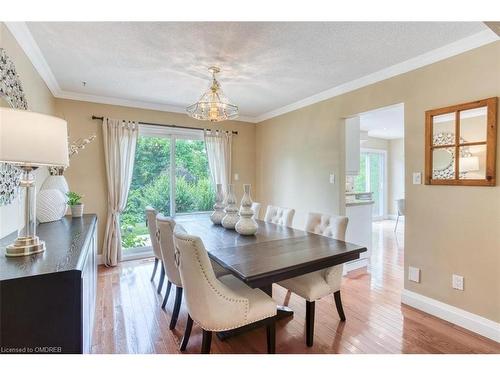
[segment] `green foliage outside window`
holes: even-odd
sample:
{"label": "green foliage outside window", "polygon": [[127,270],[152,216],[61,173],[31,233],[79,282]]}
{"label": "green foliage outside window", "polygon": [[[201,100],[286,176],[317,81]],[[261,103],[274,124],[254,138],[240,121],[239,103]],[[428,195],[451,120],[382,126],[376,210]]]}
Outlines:
{"label": "green foliage outside window", "polygon": [[[133,175],[126,208],[120,218],[121,224],[122,244],[123,248],[132,248],[146,245],[148,230],[145,224],[145,206],[152,206],[166,216],[170,216],[170,160],[171,142],[169,138],[151,137],[140,137],[137,143]],[[211,210],[215,200],[215,194],[211,182],[204,142],[199,140],[186,140],[180,139],[176,141],[175,161],[176,165],[175,198],[176,213],[183,213],[205,211]]]}

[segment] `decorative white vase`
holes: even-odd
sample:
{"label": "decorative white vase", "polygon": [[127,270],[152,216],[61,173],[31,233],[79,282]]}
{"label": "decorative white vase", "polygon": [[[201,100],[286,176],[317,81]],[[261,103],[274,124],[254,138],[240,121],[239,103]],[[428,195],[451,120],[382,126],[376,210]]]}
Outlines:
{"label": "decorative white vase", "polygon": [[42,223],[60,220],[65,214],[67,209],[67,204],[66,198],[60,190],[56,189],[43,189],[38,193],[37,197],[36,214],[38,221]]}
{"label": "decorative white vase", "polygon": [[222,220],[226,214],[224,210],[225,205],[224,204],[224,196],[222,188],[222,184],[217,184],[216,187],[216,201],[213,207],[215,211],[211,214],[210,218],[213,223],[217,225],[221,225]]}
{"label": "decorative white vase", "polygon": [[[69,190],[69,187],[65,178],[63,175],[50,175],[45,180],[37,197],[37,218],[40,223],[59,220],[65,215],[68,208],[67,203],[67,197],[66,195]],[[54,193],[53,190],[59,191],[61,193],[59,194]]]}
{"label": "decorative white vase", "polygon": [[229,184],[227,194],[226,200],[225,215],[223,218],[221,223],[224,228],[229,229],[234,229],[236,224],[239,221],[238,208],[236,205],[236,199],[233,188],[233,184]]}
{"label": "decorative white vase", "polygon": [[251,207],[252,207],[252,202],[253,204],[250,193],[251,184],[243,184],[244,191],[244,195],[241,201],[241,206],[239,212],[240,218],[235,227],[236,232],[242,235],[253,235],[257,232],[258,226],[257,222],[253,218],[254,213]]}
{"label": "decorative white vase", "polygon": [[65,196],[69,191],[69,187],[67,182],[64,176],[62,175],[51,175],[47,177],[42,185],[41,190],[50,189],[57,189],[61,191]]}

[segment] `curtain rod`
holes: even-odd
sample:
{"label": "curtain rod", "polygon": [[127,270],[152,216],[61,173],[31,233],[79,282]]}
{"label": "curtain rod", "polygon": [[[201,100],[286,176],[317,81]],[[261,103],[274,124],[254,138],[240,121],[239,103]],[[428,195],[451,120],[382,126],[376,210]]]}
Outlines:
{"label": "curtain rod", "polygon": [[[184,126],[171,125],[154,123],[144,122],[140,122],[139,120],[139,124],[148,125],[159,126],[176,128],[185,129],[199,130],[201,131],[205,130],[204,128],[200,128]],[[97,116],[93,115],[92,118],[94,120],[103,120],[103,116]],[[238,131],[232,131],[230,132],[234,135],[238,135]],[[223,131],[227,133],[229,132],[227,131]],[[205,129],[208,130],[212,130],[210,129]]]}

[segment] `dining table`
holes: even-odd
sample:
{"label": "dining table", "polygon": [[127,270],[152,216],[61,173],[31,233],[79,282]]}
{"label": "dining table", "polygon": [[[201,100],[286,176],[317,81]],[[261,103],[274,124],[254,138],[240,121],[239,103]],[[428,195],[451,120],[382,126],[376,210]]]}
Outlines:
{"label": "dining table", "polygon": [[[272,297],[272,284],[284,280],[348,262],[359,258],[361,253],[367,251],[365,247],[313,233],[260,220],[256,220],[258,227],[256,234],[248,236],[238,234],[235,230],[228,229],[212,223],[208,214],[176,216],[177,223],[183,226],[188,233],[200,237],[204,244],[210,258],[237,278],[252,288],[259,288]],[[244,327],[229,331],[218,333],[218,337],[222,340],[259,326],[259,321]],[[286,306],[277,306],[277,319],[293,316],[293,311]]]}

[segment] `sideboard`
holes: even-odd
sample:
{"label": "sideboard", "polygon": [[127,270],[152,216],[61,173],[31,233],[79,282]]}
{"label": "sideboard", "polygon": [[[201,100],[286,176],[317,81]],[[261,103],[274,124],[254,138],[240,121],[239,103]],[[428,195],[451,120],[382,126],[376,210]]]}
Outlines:
{"label": "sideboard", "polygon": [[37,228],[38,237],[46,242],[46,252],[26,257],[5,258],[5,247],[15,239],[15,233],[0,240],[0,353],[90,353],[91,349],[96,297],[97,271],[97,218],[95,214],[87,214],[80,218],[65,217],[59,221],[41,224]]}

